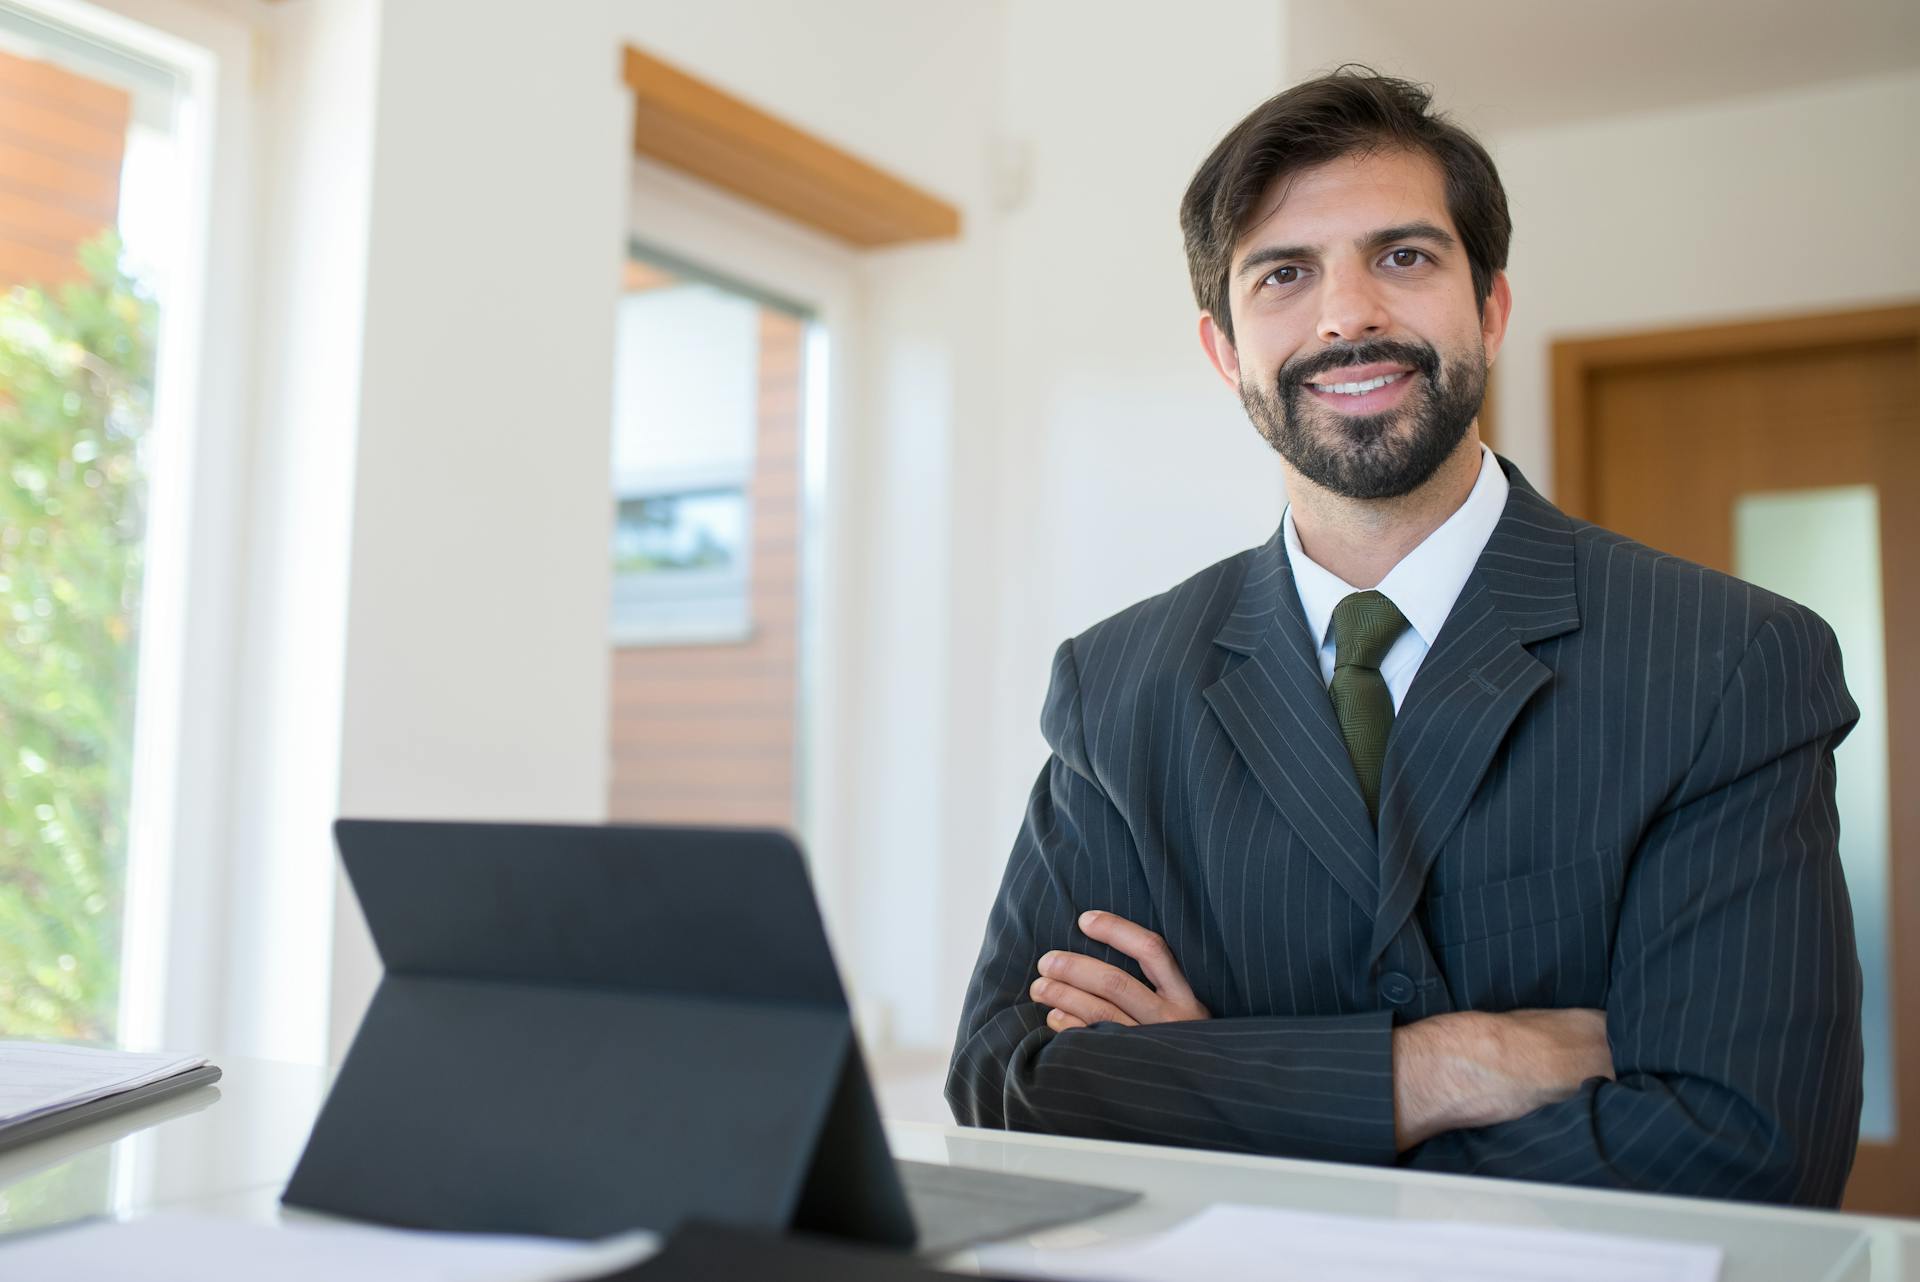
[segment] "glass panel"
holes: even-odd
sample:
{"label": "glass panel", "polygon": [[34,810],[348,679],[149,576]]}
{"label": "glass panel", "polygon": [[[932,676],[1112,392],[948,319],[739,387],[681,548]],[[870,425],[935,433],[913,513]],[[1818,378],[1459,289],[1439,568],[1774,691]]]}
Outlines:
{"label": "glass panel", "polygon": [[747,517],[744,487],[621,498],[617,509],[615,539],[616,573],[676,574],[725,571],[739,573],[744,566]]}
{"label": "glass panel", "polygon": [[1885,648],[1878,497],[1872,485],[1743,495],[1734,508],[1736,572],[1740,577],[1810,607],[1832,625],[1840,642],[1848,688],[1861,709],[1861,720],[1835,754],[1842,860],[1854,907],[1855,928],[1864,982],[1865,1100],[1860,1131],[1864,1139],[1892,1140],[1896,1128],[1888,930],[1889,846],[1889,774],[1886,719]]}
{"label": "glass panel", "polygon": [[738,641],[748,628],[749,484],[755,459],[760,356],[760,308],[755,302],[704,282],[689,281],[637,264],[618,314],[613,467],[616,513],[612,550],[615,579],[612,625],[616,641]]}
{"label": "glass panel", "polygon": [[0,1036],[111,1040],[116,1035],[133,763],[133,715],[146,535],[156,339],[188,198],[177,125],[186,98],[172,72],[10,7],[0,7],[0,102],[4,102],[9,147],[0,148],[0,331]]}
{"label": "glass panel", "polygon": [[799,766],[795,752],[801,622],[803,408],[811,391],[804,366],[811,321],[789,304],[638,248],[627,265],[619,313],[613,439],[611,817],[625,821],[794,825]]}

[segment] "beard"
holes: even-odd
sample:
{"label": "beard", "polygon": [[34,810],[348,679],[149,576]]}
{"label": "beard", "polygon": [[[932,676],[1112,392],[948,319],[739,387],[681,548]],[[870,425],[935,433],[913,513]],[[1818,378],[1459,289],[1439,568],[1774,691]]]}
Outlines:
{"label": "beard", "polygon": [[[1353,499],[1390,499],[1407,494],[1426,482],[1458,447],[1482,406],[1487,374],[1483,343],[1476,342],[1474,351],[1443,366],[1438,353],[1429,345],[1386,340],[1372,340],[1315,353],[1280,367],[1272,395],[1243,379],[1240,396],[1250,420],[1272,447],[1302,476],[1329,491]],[[1385,362],[1408,365],[1425,383],[1400,405],[1376,415],[1349,416],[1313,400],[1305,385],[1316,376],[1339,368]]]}

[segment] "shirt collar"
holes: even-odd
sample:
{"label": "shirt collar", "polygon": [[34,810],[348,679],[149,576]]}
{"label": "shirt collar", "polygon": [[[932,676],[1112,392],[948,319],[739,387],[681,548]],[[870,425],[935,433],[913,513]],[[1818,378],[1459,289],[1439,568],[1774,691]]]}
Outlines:
{"label": "shirt collar", "polygon": [[[1427,647],[1431,648],[1504,510],[1510,485],[1492,453],[1483,443],[1480,472],[1463,505],[1396,564],[1377,587],[1407,619]],[[1299,598],[1316,645],[1325,646],[1335,606],[1357,589],[1309,558],[1302,548],[1289,504],[1283,515],[1283,535]]]}

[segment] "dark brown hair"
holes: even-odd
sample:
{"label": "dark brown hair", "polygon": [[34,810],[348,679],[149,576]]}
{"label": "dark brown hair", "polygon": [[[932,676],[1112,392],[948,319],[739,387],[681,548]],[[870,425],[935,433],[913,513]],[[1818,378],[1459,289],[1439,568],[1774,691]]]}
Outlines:
{"label": "dark brown hair", "polygon": [[1196,301],[1233,338],[1228,285],[1233,248],[1261,199],[1277,180],[1346,156],[1386,149],[1402,149],[1431,156],[1443,170],[1449,213],[1468,256],[1477,303],[1483,308],[1495,275],[1506,263],[1512,228],[1504,191],[1491,157],[1477,141],[1442,114],[1430,112],[1430,89],[1351,64],[1298,84],[1268,100],[1233,128],[1196,171],[1181,203],[1180,218]]}

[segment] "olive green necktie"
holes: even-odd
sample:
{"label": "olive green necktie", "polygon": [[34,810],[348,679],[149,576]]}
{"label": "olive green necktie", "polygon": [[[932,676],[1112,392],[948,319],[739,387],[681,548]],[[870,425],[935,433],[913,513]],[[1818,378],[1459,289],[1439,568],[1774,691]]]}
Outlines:
{"label": "olive green necktie", "polygon": [[1379,665],[1408,622],[1388,598],[1375,590],[1349,594],[1332,612],[1337,664],[1328,691],[1370,816],[1377,821],[1380,782],[1386,747],[1394,716],[1393,699]]}

